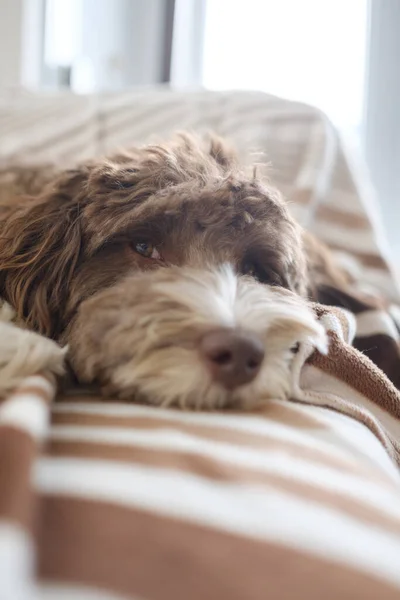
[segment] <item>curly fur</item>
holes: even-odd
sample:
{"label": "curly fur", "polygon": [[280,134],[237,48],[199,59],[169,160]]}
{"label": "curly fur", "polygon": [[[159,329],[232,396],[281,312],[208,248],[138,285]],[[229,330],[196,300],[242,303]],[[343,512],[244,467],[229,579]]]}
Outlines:
{"label": "curly fur", "polygon": [[[239,165],[234,154],[221,140],[214,138],[207,144],[187,135],[181,135],[171,142],[135,149],[79,165],[72,169],[58,170],[53,167],[4,170],[0,177],[0,295],[13,306],[19,319],[31,329],[62,343],[75,339],[74,330],[82,325],[79,315],[83,306],[107,290],[114,290],[130,274],[174,266],[206,271],[228,263],[238,275],[252,273],[264,284],[283,287],[305,298],[310,288],[310,266],[304,247],[304,233],[290,215],[280,194],[269,184],[257,178],[253,170],[248,171]],[[135,245],[142,241],[150,242],[160,252],[157,258],[147,258],[135,251]]]}
{"label": "curly fur", "polygon": [[214,141],[206,151],[194,138],[183,136],[173,143],[148,147],[91,163],[61,173],[45,185],[41,194],[13,201],[12,211],[9,203],[2,207],[3,217],[0,227],[0,288],[3,295],[32,328],[50,337],[60,336],[82,300],[101,288],[111,285],[130,270],[150,268],[150,263],[129,251],[129,243],[136,239],[150,238],[163,247],[164,262],[199,267],[205,264],[232,263],[240,272],[247,261],[257,261],[265,272],[265,279],[304,294],[306,290],[306,264],[303,252],[300,229],[290,216],[278,192],[244,172],[221,144]]}
{"label": "curly fur", "polygon": [[[155,272],[129,276],[110,288],[96,294],[81,305],[69,338],[73,367],[81,382],[99,381],[106,394],[164,406],[177,405],[183,408],[250,408],[269,398],[288,398],[292,390],[292,366],[295,344],[307,341],[325,353],[327,342],[325,331],[305,301],[298,296],[283,289],[260,285],[249,278],[236,276],[230,267],[225,266],[218,269],[197,271],[186,268],[161,269]],[[240,331],[259,338],[266,350],[261,369],[256,379],[231,391],[216,383],[199,353],[199,341],[210,332],[225,329]]]}

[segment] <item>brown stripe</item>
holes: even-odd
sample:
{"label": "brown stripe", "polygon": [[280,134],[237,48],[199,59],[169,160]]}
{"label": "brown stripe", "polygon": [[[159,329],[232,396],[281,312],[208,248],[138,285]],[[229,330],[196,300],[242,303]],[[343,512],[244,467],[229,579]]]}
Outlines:
{"label": "brown stripe", "polygon": [[283,600],[297,598],[311,600],[352,600],[357,597],[366,600],[399,600],[399,590],[371,575],[287,548],[234,535],[132,509],[70,498],[42,497],[42,521],[38,539],[39,553],[38,571],[41,579],[83,584],[109,590],[129,596],[135,594],[150,600],[264,600],[268,597]]}
{"label": "brown stripe", "polygon": [[350,250],[346,247],[344,247],[339,244],[329,242],[329,246],[331,249],[346,253],[351,256],[359,260],[362,265],[370,268],[379,269],[387,272],[389,277],[390,274],[387,263],[379,254],[369,253],[362,252]]}
{"label": "brown stripe", "polygon": [[[384,528],[393,533],[397,532],[400,536],[400,519],[385,515],[382,511],[337,492],[322,489],[310,483],[293,480],[276,474],[263,472],[253,468],[230,464],[225,462],[199,455],[169,451],[161,451],[128,446],[118,446],[96,443],[52,441],[47,449],[48,455],[60,457],[70,457],[132,463],[187,473],[215,481],[232,483],[268,486],[301,498],[306,501],[316,502],[342,512],[368,524]],[[393,488],[395,502],[398,495],[398,487],[393,485],[391,479],[385,478],[385,482]],[[369,481],[382,487],[381,482],[372,476]]]}
{"label": "brown stripe", "polygon": [[317,207],[316,214],[316,220],[320,219],[349,228],[360,230],[370,229],[371,225],[367,217],[363,215],[359,214],[344,212],[330,206],[322,204]]}
{"label": "brown stripe", "polygon": [[[117,426],[126,428],[154,430],[166,428],[203,438],[207,440],[229,443],[239,446],[247,446],[251,448],[281,452],[309,461],[315,464],[320,464],[351,473],[360,473],[362,470],[361,466],[327,450],[310,448],[289,440],[281,440],[241,431],[195,425],[179,422],[173,422],[141,417],[135,418],[112,417],[108,416],[59,413],[54,414],[56,425],[67,425],[113,427]],[[363,470],[364,474],[369,475],[370,470]],[[319,429],[327,430],[326,426]]]}
{"label": "brown stripe", "polygon": [[32,524],[33,497],[31,486],[31,471],[32,463],[36,455],[36,444],[30,435],[10,426],[0,426],[0,519],[10,519],[17,522],[24,527],[31,528]]}
{"label": "brown stripe", "polygon": [[[140,415],[126,416],[77,413],[62,413],[52,412],[52,422],[56,423],[63,422],[64,417],[74,422],[89,424],[97,419],[103,423],[120,427],[153,427],[153,421],[156,427],[172,427],[178,426],[187,431],[202,432],[207,435],[213,430],[230,435],[244,435],[245,439],[252,440],[254,433],[242,433],[242,429],[234,430],[221,426],[209,427],[200,423],[195,425],[183,421],[164,419],[158,416],[154,418]],[[236,412],[232,411],[220,412],[219,415],[236,416],[243,422],[248,418],[260,417],[287,426],[292,426],[298,429],[315,430],[327,427],[321,418],[305,412],[304,408],[286,402],[282,403],[272,402],[251,412]],[[94,396],[95,401],[104,404],[104,398]],[[178,409],[171,409],[171,414],[182,412]],[[149,407],[149,411],[158,412],[154,407]],[[73,397],[72,407],[77,400]],[[85,402],[87,397],[82,397],[81,401]]]}

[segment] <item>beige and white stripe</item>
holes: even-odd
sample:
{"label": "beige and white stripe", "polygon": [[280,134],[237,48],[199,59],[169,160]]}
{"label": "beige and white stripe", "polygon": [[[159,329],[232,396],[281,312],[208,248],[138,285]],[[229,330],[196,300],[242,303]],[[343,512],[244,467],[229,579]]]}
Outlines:
{"label": "beige and white stripe", "polygon": [[[339,592],[336,581],[341,580],[343,599],[357,592],[371,599],[380,589],[383,598],[395,598],[400,591],[398,561],[400,541],[399,476],[371,432],[348,417],[336,415],[326,409],[274,402],[269,420],[268,410],[248,415],[192,414],[133,405],[66,402],[54,406],[49,446],[35,468],[35,485],[40,492],[44,521],[39,539],[41,579],[81,586],[98,586],[124,596],[146,598],[265,598],[267,588],[272,597],[290,598],[299,585],[307,598],[320,598],[322,593],[333,600]],[[289,583],[282,570],[275,567],[280,564],[294,570],[294,579]],[[277,425],[285,442],[278,445]],[[344,444],[343,424],[350,431]],[[295,424],[298,415],[301,431]],[[201,580],[197,591],[195,580]]]}
{"label": "beige and white stripe", "polygon": [[[0,466],[0,477],[7,476],[7,493],[0,496],[0,514],[5,525],[0,530],[0,554],[5,553],[0,580],[4,582],[2,598],[47,598],[167,600],[203,599],[262,600],[268,595],[288,600],[295,595],[311,600],[361,597],[393,600],[400,595],[400,473],[395,463],[397,430],[400,415],[390,403],[392,389],[387,379],[376,379],[374,386],[381,385],[382,396],[371,398],[355,380],[354,387],[348,384],[341,364],[348,361],[354,323],[348,313],[316,306],[321,321],[335,338],[333,344],[334,367],[303,349],[297,355],[310,363],[302,367],[298,402],[275,401],[251,413],[190,413],[122,403],[105,403],[94,397],[65,397],[51,407],[51,428],[46,428],[53,386],[42,377],[32,377],[0,406]],[[386,321],[369,315],[364,324],[364,334],[385,325]],[[40,452],[40,440],[46,443]]]}

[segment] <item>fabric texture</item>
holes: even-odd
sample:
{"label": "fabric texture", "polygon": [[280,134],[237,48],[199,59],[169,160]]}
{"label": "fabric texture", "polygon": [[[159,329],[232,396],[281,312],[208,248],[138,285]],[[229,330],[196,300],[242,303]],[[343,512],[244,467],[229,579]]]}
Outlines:
{"label": "fabric texture", "polygon": [[192,413],[105,401],[93,396],[64,396],[54,403],[55,385],[39,374],[27,380],[0,404],[0,600],[130,598],[138,600],[255,600],[273,598],[396,600],[400,594],[400,432],[398,290],[390,269],[371,197],[359,186],[357,173],[330,123],[316,109],[261,94],[199,92],[186,94],[160,89],[97,97],[51,96],[0,93],[0,161],[58,160],[66,162],[108,152],[118,147],[165,136],[177,129],[215,130],[236,142],[240,148],[260,149],[273,164],[270,176],[286,195],[297,218],[330,245],[355,274],[355,292],[325,288],[326,306],[314,306],[331,339],[329,355],[323,356],[302,345],[294,362],[291,401],[272,401],[252,413]]}
{"label": "fabric texture", "polygon": [[220,599],[308,598],[397,598],[400,592],[400,436],[400,393],[370,360],[349,345],[355,332],[352,314],[318,305],[314,307],[331,338],[331,351],[325,357],[302,345],[293,366],[293,401],[271,401],[251,413],[239,412],[194,413],[103,401],[95,396],[65,397],[51,405],[54,387],[40,376],[30,378],[0,406],[0,541],[2,598],[61,598]]}

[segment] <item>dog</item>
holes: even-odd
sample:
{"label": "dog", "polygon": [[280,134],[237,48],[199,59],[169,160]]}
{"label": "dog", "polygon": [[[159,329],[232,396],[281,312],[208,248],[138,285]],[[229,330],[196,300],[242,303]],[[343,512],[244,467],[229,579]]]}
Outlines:
{"label": "dog", "polygon": [[327,347],[325,331],[306,303],[296,295],[281,288],[262,285],[247,276],[238,277],[229,264],[218,268],[197,270],[173,267],[132,275],[94,295],[82,304],[68,337],[73,367],[81,382],[98,381],[107,395],[169,407],[218,409],[222,408],[247,409],[272,398],[287,398],[292,390],[291,367],[298,342],[308,342],[324,353]]}
{"label": "dog", "polygon": [[215,136],[207,143],[184,133],[166,144],[150,145],[62,170],[5,170],[0,177],[0,296],[16,310],[16,323],[68,347],[68,360],[79,383],[99,385],[104,394],[170,406],[215,408],[250,405],[255,398],[286,397],[290,394],[290,366],[297,344],[308,340],[323,352],[326,348],[326,335],[307,302],[315,279],[325,260],[290,214],[279,192],[256,175],[256,171],[242,168],[232,149]]}

